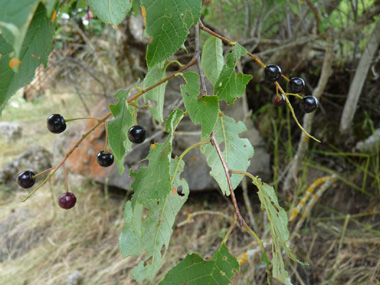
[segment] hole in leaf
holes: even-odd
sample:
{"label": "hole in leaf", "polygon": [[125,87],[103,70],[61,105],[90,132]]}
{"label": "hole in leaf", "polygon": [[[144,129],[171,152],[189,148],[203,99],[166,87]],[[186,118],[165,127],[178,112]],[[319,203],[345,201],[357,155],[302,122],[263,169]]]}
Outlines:
{"label": "hole in leaf", "polygon": [[219,144],[221,152],[223,152],[225,147],[225,143],[223,142]]}
{"label": "hole in leaf", "polygon": [[166,247],[165,244],[164,244],[161,249],[160,254],[161,252],[161,257],[163,260],[166,251]]}
{"label": "hole in leaf", "polygon": [[147,101],[150,103],[148,103],[150,108],[154,108],[157,107],[157,101],[151,100]]}
{"label": "hole in leaf", "polygon": [[152,264],[153,256],[151,256],[146,260],[144,260],[144,266],[145,268],[148,264]]}
{"label": "hole in leaf", "polygon": [[160,201],[157,201],[157,207],[160,203]]}
{"label": "hole in leaf", "polygon": [[177,189],[177,191],[178,195],[182,196],[182,197],[186,195],[183,193],[182,185],[181,187],[180,185]]}

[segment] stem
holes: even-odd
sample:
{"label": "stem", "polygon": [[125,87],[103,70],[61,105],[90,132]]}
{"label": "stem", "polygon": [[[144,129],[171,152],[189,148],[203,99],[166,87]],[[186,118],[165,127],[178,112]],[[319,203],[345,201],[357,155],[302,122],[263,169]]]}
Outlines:
{"label": "stem", "polygon": [[[82,136],[76,143],[66,154],[64,158],[57,166],[53,168],[53,172],[48,175],[46,179],[31,192],[23,201],[24,202],[28,200],[33,194],[45,184],[65,162],[74,151],[83,141],[90,134],[96,129],[110,117],[113,116],[111,112],[101,119],[96,119],[98,123],[89,130],[84,134]],[[193,65],[197,62],[196,58],[192,58],[191,61],[179,70],[147,88],[142,90],[141,92],[130,98],[127,101],[128,104],[138,98],[145,93],[151,90],[176,76]],[[67,121],[69,120],[64,120]]]}
{"label": "stem", "polygon": [[208,28],[204,26],[204,25],[201,21],[200,19],[199,24],[199,28],[216,37],[220,39],[224,42],[230,45],[235,46],[236,43],[228,40],[229,39],[225,38],[222,36],[214,32]]}
{"label": "stem", "polygon": [[173,63],[176,63],[181,67],[185,66],[177,60],[172,60],[168,62],[167,61],[166,66],[168,66]]}
{"label": "stem", "polygon": [[262,242],[255,232],[245,223],[244,222],[244,227],[256,240],[258,242],[261,249],[263,253],[265,252],[265,248]]}
{"label": "stem", "polygon": [[301,125],[298,121],[296,117],[293,109],[292,106],[289,101],[286,95],[285,98],[285,99],[291,112],[293,117],[296,122],[296,123],[301,130],[302,130],[304,134],[310,138],[315,140],[316,142],[321,143],[321,141],[317,139],[308,133],[307,132]]}
{"label": "stem", "polygon": [[281,76],[287,81],[289,82],[290,81],[286,76],[282,74]]}
{"label": "stem", "polygon": [[278,89],[281,93],[281,94],[285,95],[286,94],[278,82],[275,82],[276,87],[276,91]]}
{"label": "stem", "polygon": [[90,134],[98,127],[108,119],[112,114],[111,112],[101,119],[97,121],[99,122],[95,125],[88,131],[84,134],[82,136],[77,142],[66,154],[64,158],[55,168],[52,173],[49,174],[45,180],[28,195],[23,201],[24,202],[29,199],[32,195],[46,183],[55,173],[65,162],[67,159],[74,151],[83,141],[86,137]]}
{"label": "stem", "polygon": [[54,169],[56,168],[54,167],[47,169],[31,177],[34,178],[32,179],[36,178],[41,175],[45,173]]}
{"label": "stem", "polygon": [[67,173],[65,164],[63,164],[64,174],[65,178],[65,182],[66,192],[68,193],[69,192],[68,188],[68,184]]}
{"label": "stem", "polygon": [[81,117],[79,118],[65,119],[65,121],[66,123],[71,121],[82,120],[90,119],[91,120],[98,120],[97,118],[93,117]]}
{"label": "stem", "polygon": [[224,169],[228,184],[231,195],[231,197],[236,215],[239,221],[239,224],[242,228],[245,222],[239,211],[239,210],[234,192],[231,181],[230,177],[231,173],[223,157],[219,146],[217,142],[213,131],[210,136],[210,140],[211,144],[215,147]]}
{"label": "stem", "polygon": [[189,68],[190,67],[194,65],[197,61],[198,60],[194,57],[193,57],[190,62],[183,67],[179,70],[156,83],[151,86],[144,89],[139,93],[135,95],[127,100],[127,103],[129,103],[140,97],[142,95],[160,85],[173,78]]}
{"label": "stem", "polygon": [[[250,235],[253,235],[259,244],[261,249],[262,249],[262,252],[265,252],[265,248],[261,240],[260,239],[252,229],[244,222],[244,228],[252,234]],[[245,171],[234,170],[230,170],[230,172],[236,174],[241,174],[250,177],[253,181],[253,182],[257,183],[258,182],[256,177],[255,177],[251,174]],[[272,225],[274,224],[272,223],[271,223]]]}
{"label": "stem", "polygon": [[[209,28],[205,27],[201,21],[199,21],[199,28],[214,36],[220,39],[226,43],[234,46],[237,44],[234,42],[232,42],[220,35],[210,30]],[[287,96],[285,96],[287,103],[291,110],[293,117],[300,128],[305,134],[306,135],[311,138],[320,143],[320,141],[306,132],[306,131],[300,124],[295,116],[293,109],[290,103],[286,97]],[[266,66],[261,60],[259,57],[255,56],[249,52],[247,50],[247,55],[251,57],[254,60],[263,68],[267,67]],[[276,86],[283,95],[285,95],[286,94],[279,84],[277,83],[279,82],[275,82]],[[282,77],[289,81],[287,77],[282,75]]]}
{"label": "stem", "polygon": [[[230,45],[234,46],[237,44],[234,42],[230,41],[222,36],[214,32],[208,28],[204,26],[202,22],[200,20],[199,22],[199,27],[206,32],[220,39],[224,42]],[[266,67],[259,57],[255,56],[249,52],[247,50],[247,55],[251,57],[254,60],[263,68],[265,68]]]}
{"label": "stem", "polygon": [[[214,211],[208,210],[202,210],[200,211],[188,214],[186,220],[183,221],[177,224],[177,227],[180,227],[191,222],[191,219],[195,217],[195,216],[204,215],[217,215],[225,218],[226,219],[230,221],[233,221],[233,218],[221,212]],[[236,222],[236,219],[235,220]]]}
{"label": "stem", "polygon": [[237,219],[235,214],[233,220],[233,221],[230,227],[222,241],[222,244],[225,244],[228,239],[228,238],[232,232],[236,224]]}
{"label": "stem", "polygon": [[175,177],[178,171],[178,170],[180,163],[185,155],[191,150],[199,146],[204,145],[210,143],[210,140],[206,140],[208,141],[199,142],[192,145],[185,150],[180,156],[177,163],[173,176],[172,175],[170,185],[172,185]]}
{"label": "stem", "polygon": [[200,77],[200,81],[202,90],[202,95],[205,96],[206,96],[208,92],[207,91],[204,74],[202,69],[200,56],[199,37],[199,31],[200,19],[195,27],[195,38],[196,48],[194,57],[197,59],[197,65]]}
{"label": "stem", "polygon": [[106,134],[105,139],[105,148],[104,152],[106,155],[107,151],[108,137],[108,131],[107,124],[108,123],[104,122],[105,128],[105,136]]}
{"label": "stem", "polygon": [[302,100],[304,98],[298,94],[292,93],[285,93],[284,96],[293,96],[297,97]]}

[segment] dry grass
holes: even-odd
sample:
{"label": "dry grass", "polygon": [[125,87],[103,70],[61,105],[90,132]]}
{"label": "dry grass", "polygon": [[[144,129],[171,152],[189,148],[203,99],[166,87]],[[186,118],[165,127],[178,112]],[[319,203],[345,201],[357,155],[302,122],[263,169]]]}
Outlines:
{"label": "dry grass", "polygon": [[[118,249],[118,232],[123,222],[123,197],[112,195],[108,200],[104,195],[101,187],[88,182],[81,187],[71,187],[78,197],[78,203],[73,210],[67,211],[60,209],[55,202],[64,185],[47,185],[25,203],[20,202],[26,193],[1,191],[0,213],[1,253],[0,284],[64,284],[72,272],[78,271],[83,284],[137,284],[128,273],[144,256],[122,259]],[[310,266],[300,266],[291,261],[286,264],[295,284],[380,284],[380,245],[379,216],[370,213],[366,216],[350,216],[346,224],[347,216],[335,216],[325,219],[327,211],[316,208],[293,244],[297,255],[302,260],[310,263]],[[205,214],[196,216],[193,222],[175,228],[165,261],[155,280],[144,284],[157,284],[169,269],[185,257],[188,251],[196,252],[206,258],[211,257],[218,247],[230,223],[228,219],[218,216]],[[216,193],[191,195],[177,219],[177,224],[185,220],[188,213],[207,210],[232,214],[227,202]],[[259,253],[243,265],[233,284],[262,284],[266,282],[265,269],[259,260]],[[257,246],[252,237],[236,228],[227,243],[233,255],[237,256]],[[255,216],[261,228],[262,215],[256,206]],[[376,206],[372,208],[373,213],[379,212],[380,208]],[[243,214],[247,216],[240,196]],[[271,241],[267,234],[266,242]],[[355,195],[348,200],[355,199]]]}
{"label": "dry grass", "polygon": [[[81,188],[72,190],[77,194],[78,202],[75,208],[69,211],[62,210],[54,202],[64,186],[60,185],[45,187],[31,199],[24,203],[19,201],[26,193],[3,193],[0,216],[0,223],[2,239],[1,248],[7,252],[2,252],[2,265],[0,273],[0,284],[64,284],[70,274],[77,270],[80,274],[83,284],[136,284],[128,273],[142,257],[122,259],[118,249],[118,230],[122,225],[123,204],[121,197],[107,200],[97,185],[86,185]],[[175,228],[170,247],[167,253],[166,260],[154,282],[158,282],[168,270],[185,257],[188,251],[198,252],[205,257],[211,257],[219,245],[229,223],[226,219],[208,215],[201,215],[196,218],[196,222]],[[186,213],[203,208],[223,211],[224,205],[219,201],[215,204],[204,206],[202,202],[191,199],[192,203],[185,206],[181,215],[177,220],[184,220]],[[239,254],[245,250],[240,245],[249,243],[250,237],[246,234],[241,236],[241,231],[237,230],[228,242],[233,252]],[[238,278],[247,278],[247,272]]]}

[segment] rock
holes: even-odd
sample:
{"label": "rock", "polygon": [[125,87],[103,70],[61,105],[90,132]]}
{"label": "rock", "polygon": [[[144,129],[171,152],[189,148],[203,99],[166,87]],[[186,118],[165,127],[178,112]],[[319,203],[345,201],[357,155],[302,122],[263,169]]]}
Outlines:
{"label": "rock", "polygon": [[376,153],[380,148],[380,129],[376,129],[374,133],[369,137],[365,140],[357,143],[355,149],[365,153]]}
{"label": "rock", "polygon": [[40,146],[35,146],[30,149],[22,153],[13,161],[8,164],[2,169],[0,171],[0,184],[9,184],[10,186],[17,187],[17,183],[16,180],[19,173],[25,170],[31,170],[37,174],[42,171],[52,167],[51,161],[52,157],[51,153],[47,151],[47,150]]}
{"label": "rock", "polygon": [[80,272],[77,270],[76,270],[72,272],[68,277],[66,281],[66,284],[69,285],[76,285],[80,283],[81,277]]}
{"label": "rock", "polygon": [[22,136],[22,129],[19,125],[15,123],[5,122],[0,122],[0,138],[6,138],[8,142],[11,142],[21,138]]}

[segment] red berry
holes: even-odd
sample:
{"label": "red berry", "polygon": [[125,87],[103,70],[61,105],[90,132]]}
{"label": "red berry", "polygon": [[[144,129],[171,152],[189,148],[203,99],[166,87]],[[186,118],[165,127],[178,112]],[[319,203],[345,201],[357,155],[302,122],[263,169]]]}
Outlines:
{"label": "red berry", "polygon": [[284,105],[284,104],[286,100],[285,101],[285,96],[282,94],[275,94],[272,98],[272,103],[276,106],[278,107]]}
{"label": "red berry", "polygon": [[76,199],[77,200],[74,194],[70,192],[66,192],[66,193],[61,194],[58,199],[58,203],[61,208],[66,209],[70,209],[74,207],[76,203]]}

